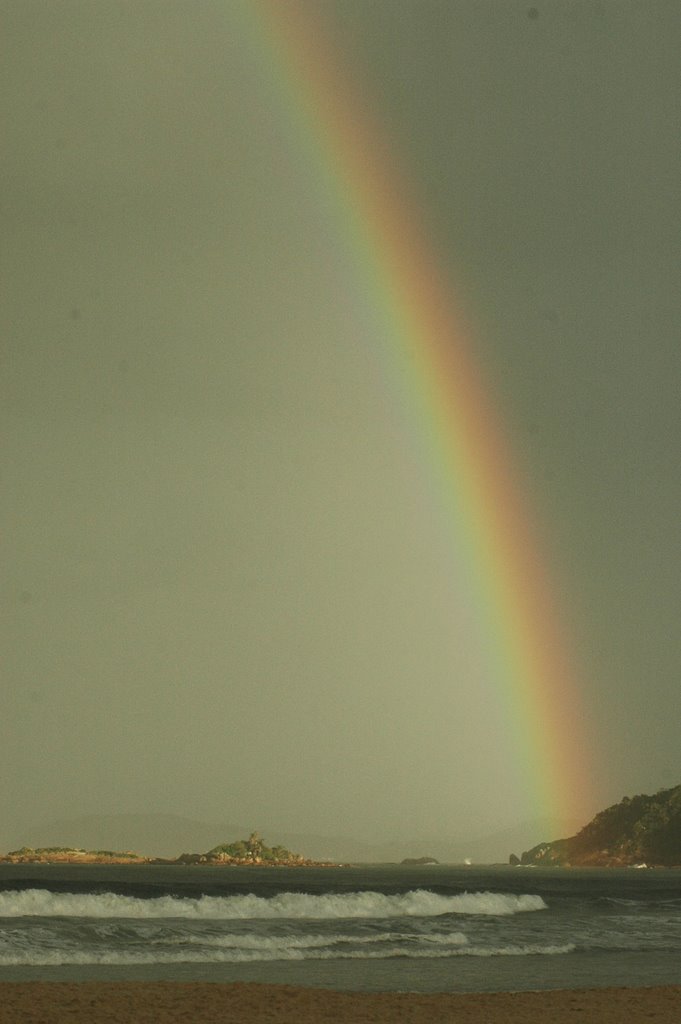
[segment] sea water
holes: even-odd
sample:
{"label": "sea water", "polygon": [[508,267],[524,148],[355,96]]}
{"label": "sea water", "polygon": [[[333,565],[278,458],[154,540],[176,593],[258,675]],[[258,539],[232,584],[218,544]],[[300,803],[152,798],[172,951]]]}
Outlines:
{"label": "sea water", "polygon": [[487,991],[681,983],[681,870],[541,869],[500,867],[380,866],[306,868],[58,865],[0,865],[0,980],[188,980],[277,982],[363,991]]}

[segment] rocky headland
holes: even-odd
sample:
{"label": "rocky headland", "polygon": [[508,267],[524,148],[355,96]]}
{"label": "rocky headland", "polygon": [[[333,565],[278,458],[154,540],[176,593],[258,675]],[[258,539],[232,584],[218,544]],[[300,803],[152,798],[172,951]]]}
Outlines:
{"label": "rocky headland", "polygon": [[522,854],[520,858],[512,854],[509,863],[526,866],[587,867],[628,867],[681,866],[681,785],[650,795],[626,796],[618,803],[600,812],[574,836],[539,844]]}

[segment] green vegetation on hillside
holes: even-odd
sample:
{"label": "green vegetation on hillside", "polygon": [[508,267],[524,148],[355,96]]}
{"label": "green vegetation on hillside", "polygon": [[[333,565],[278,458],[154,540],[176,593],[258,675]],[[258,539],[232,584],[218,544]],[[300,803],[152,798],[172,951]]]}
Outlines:
{"label": "green vegetation on hillside", "polygon": [[599,813],[578,833],[573,837],[540,844],[522,855],[521,864],[600,866],[627,866],[637,864],[664,866],[681,865],[681,785],[651,795],[628,797]]}
{"label": "green vegetation on hillside", "polygon": [[39,855],[50,854],[75,854],[82,855],[87,852],[81,848],[52,846],[35,848],[24,846],[17,850],[8,852],[7,856],[27,856],[33,854]]}
{"label": "green vegetation on hillside", "polygon": [[301,856],[293,853],[284,847],[279,845],[268,847],[263,841],[257,832],[253,832],[247,840],[239,840],[235,842],[221,844],[208,851],[204,856],[209,860],[233,860],[241,862],[266,863],[288,863],[302,860]]}

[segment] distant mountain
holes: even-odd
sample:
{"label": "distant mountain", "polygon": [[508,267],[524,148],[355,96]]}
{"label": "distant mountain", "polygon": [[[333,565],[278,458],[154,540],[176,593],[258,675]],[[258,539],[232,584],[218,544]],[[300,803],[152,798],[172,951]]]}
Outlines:
{"label": "distant mountain", "polygon": [[599,813],[575,835],[569,838],[540,843],[521,855],[520,863],[524,865],[567,866],[631,866],[639,864],[650,866],[681,866],[681,785],[651,795],[629,797]]}
{"label": "distant mountain", "polygon": [[300,851],[305,858],[346,863],[399,862],[428,855],[442,863],[506,863],[509,849],[528,849],[544,837],[556,832],[555,822],[548,819],[538,819],[485,836],[474,838],[425,835],[374,843],[345,836],[283,831],[266,822],[232,823],[210,823],[170,814],[102,814],[55,820],[28,828],[4,837],[1,851],[24,846],[34,847],[57,846],[86,849],[131,850],[148,857],[177,857],[181,852],[212,849],[221,844],[232,842],[256,828],[291,850]]}
{"label": "distant mountain", "polygon": [[[88,849],[134,850],[144,856],[175,858],[183,851],[210,850],[221,844],[237,840],[253,831],[253,824],[225,823],[208,823],[170,814],[114,814],[110,815],[89,815],[68,819],[61,819],[35,825],[5,839],[5,846],[24,846],[35,847],[58,846]],[[321,836],[302,833],[290,833],[256,823],[263,834],[276,836],[278,842],[289,849],[302,851],[306,857],[315,860],[341,860],[350,861],[371,860],[369,844],[343,837]]]}
{"label": "distant mountain", "polygon": [[[543,818],[526,822],[477,838],[446,838],[430,835],[380,844],[367,844],[363,860],[378,862],[399,862],[417,857],[428,856],[437,859],[440,863],[461,864],[468,861],[479,864],[506,863],[508,859],[508,850],[526,848],[548,834],[555,833],[556,823],[554,819]],[[580,822],[574,822],[574,828],[579,827]]]}
{"label": "distant mountain", "polygon": [[111,815],[88,815],[70,819],[61,819],[33,826],[21,838],[20,845],[37,846],[65,846],[89,849],[134,850],[145,856],[176,857],[181,851],[210,849],[219,843],[248,833],[252,830],[247,826],[232,823],[213,825],[171,814],[115,814]]}

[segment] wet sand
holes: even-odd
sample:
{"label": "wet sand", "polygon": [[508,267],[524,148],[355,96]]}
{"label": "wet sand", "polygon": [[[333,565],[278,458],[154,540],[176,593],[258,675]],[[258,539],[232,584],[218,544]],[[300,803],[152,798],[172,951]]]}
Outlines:
{"label": "wet sand", "polygon": [[335,1024],[519,1024],[586,1024],[678,1024],[681,1020],[681,986],[479,994],[418,994],[337,992],[290,986],[246,983],[104,982],[63,983],[59,982],[0,983],[0,1023],[5,1024],[176,1024]]}

